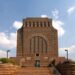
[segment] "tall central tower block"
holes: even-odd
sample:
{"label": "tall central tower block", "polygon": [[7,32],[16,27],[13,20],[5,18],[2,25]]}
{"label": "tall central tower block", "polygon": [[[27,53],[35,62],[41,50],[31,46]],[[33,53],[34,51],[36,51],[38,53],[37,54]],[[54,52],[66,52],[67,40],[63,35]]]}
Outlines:
{"label": "tall central tower block", "polygon": [[18,64],[21,64],[23,66],[48,66],[49,63],[51,59],[58,57],[58,43],[57,30],[53,28],[52,23],[52,19],[44,18],[27,18],[23,20],[23,24],[22,28],[20,28],[17,32],[17,54]]}

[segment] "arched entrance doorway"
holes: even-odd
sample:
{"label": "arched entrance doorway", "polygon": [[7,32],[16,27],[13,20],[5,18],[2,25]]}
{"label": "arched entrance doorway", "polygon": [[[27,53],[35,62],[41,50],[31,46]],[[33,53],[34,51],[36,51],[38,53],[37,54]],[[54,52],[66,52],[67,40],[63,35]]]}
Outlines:
{"label": "arched entrance doorway", "polygon": [[40,60],[35,60],[35,67],[40,67]]}
{"label": "arched entrance doorway", "polygon": [[39,53],[36,53],[35,63],[35,67],[40,67],[40,62]]}

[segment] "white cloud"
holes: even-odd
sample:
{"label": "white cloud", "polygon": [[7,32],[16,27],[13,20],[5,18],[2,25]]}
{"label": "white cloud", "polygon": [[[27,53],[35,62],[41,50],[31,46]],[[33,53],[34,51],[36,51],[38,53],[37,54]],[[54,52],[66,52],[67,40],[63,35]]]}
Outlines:
{"label": "white cloud", "polygon": [[53,18],[54,17],[56,19],[60,18],[59,17],[59,10],[55,9],[52,11]]}
{"label": "white cloud", "polygon": [[9,44],[9,40],[7,39],[8,37],[5,33],[1,32],[0,33],[0,44]]}
{"label": "white cloud", "polygon": [[58,30],[58,35],[59,37],[64,35],[65,31],[62,26],[65,24],[61,21],[57,19],[59,18],[59,10],[57,9],[56,9],[52,10],[52,12],[53,18],[56,19],[52,21],[52,24],[54,28]]}
{"label": "white cloud", "polygon": [[2,58],[6,57],[6,51],[2,50],[0,50],[0,58]]}
{"label": "white cloud", "polygon": [[[62,26],[65,24],[61,21],[59,20],[53,20],[52,23],[53,27],[58,30],[58,35],[59,37],[64,35],[65,31]],[[52,12],[54,16],[54,17],[58,18],[59,12],[59,11],[55,9],[53,12],[52,10]],[[46,15],[41,15],[42,18],[49,17]]]}
{"label": "white cloud", "polygon": [[13,26],[14,28],[18,29],[22,27],[22,22],[18,21],[14,21]]}
{"label": "white cloud", "polygon": [[41,18],[47,18],[49,16],[45,15],[41,15]]}
{"label": "white cloud", "polygon": [[2,32],[0,32],[0,47],[3,48],[11,49],[16,47],[16,35],[18,34],[14,33],[10,33],[9,36],[6,34]]}
{"label": "white cloud", "polygon": [[68,50],[68,55],[69,59],[75,60],[75,45],[70,46],[72,47],[63,48],[59,48],[59,56],[65,56],[66,58],[66,54],[65,49]]}
{"label": "white cloud", "polygon": [[53,27],[58,30],[58,35],[59,37],[64,35],[65,31],[62,26],[65,24],[61,21],[59,20],[53,20],[53,23],[52,21],[53,25],[52,23]]}
{"label": "white cloud", "polygon": [[67,11],[68,14],[70,15],[75,12],[75,6],[71,6],[73,7],[70,7]]}

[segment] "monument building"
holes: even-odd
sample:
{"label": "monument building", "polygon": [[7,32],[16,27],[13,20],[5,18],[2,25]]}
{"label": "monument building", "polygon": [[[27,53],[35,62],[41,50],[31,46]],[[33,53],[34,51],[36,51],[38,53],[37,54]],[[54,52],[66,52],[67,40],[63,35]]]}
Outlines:
{"label": "monument building", "polygon": [[25,18],[27,19],[23,19],[23,25],[17,32],[17,54],[18,64],[21,64],[23,66],[49,66],[47,65],[51,62],[49,61],[56,58],[58,58],[58,40],[57,31],[54,27],[53,29],[52,23],[52,19],[44,18]]}

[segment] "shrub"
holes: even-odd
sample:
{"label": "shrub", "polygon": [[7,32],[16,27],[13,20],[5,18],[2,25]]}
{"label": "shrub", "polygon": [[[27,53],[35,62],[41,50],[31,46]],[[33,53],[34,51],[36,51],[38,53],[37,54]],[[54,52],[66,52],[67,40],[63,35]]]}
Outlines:
{"label": "shrub", "polygon": [[9,58],[0,58],[0,61],[3,63],[13,63],[14,65],[14,61]]}

